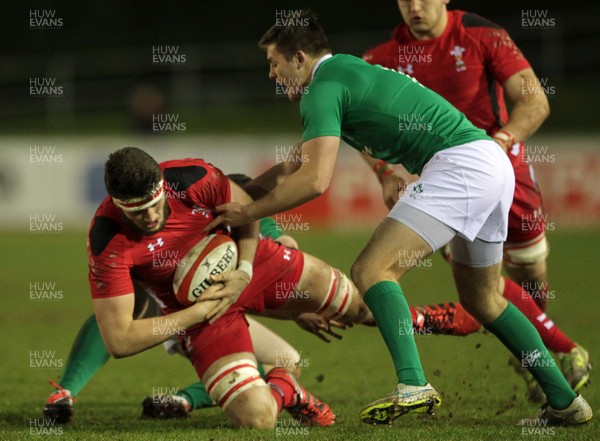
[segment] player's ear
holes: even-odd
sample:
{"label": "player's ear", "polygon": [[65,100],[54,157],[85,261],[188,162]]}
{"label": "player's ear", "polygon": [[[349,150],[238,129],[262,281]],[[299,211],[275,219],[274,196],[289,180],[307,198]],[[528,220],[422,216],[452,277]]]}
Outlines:
{"label": "player's ear", "polygon": [[306,63],[306,54],[302,51],[300,50],[296,52],[295,56],[298,62],[297,63],[296,68],[299,69]]}

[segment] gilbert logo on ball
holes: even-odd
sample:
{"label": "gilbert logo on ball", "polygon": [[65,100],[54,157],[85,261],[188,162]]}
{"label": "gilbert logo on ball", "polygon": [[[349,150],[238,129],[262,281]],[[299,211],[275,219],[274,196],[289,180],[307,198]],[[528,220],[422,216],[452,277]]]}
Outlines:
{"label": "gilbert logo on ball", "polygon": [[237,265],[238,251],[235,242],[228,236],[221,234],[213,234],[204,238],[191,248],[182,260],[186,264],[177,267],[173,281],[173,289],[177,299],[183,306],[190,306],[198,301],[199,297],[213,282],[211,276],[235,269]]}

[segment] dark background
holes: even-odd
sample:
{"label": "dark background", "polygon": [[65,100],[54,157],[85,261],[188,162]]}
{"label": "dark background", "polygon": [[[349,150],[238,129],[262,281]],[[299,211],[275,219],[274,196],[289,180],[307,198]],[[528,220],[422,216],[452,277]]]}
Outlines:
{"label": "dark background", "polygon": [[[109,0],[100,2],[65,1],[3,2],[1,8],[0,67],[0,128],[7,132],[53,132],[108,131],[127,132],[135,129],[130,120],[132,91],[141,84],[151,85],[164,93],[169,112],[178,112],[188,123],[188,132],[255,131],[295,129],[295,108],[274,97],[274,86],[267,78],[267,66],[262,52],[257,49],[256,42],[275,19],[275,11],[310,7],[317,11],[336,52],[359,54],[389,37],[391,29],[402,20],[394,0],[356,1],[308,1],[214,2],[210,1],[180,2],[153,1],[135,2]],[[448,8],[475,12],[506,27],[540,77],[556,90],[550,101],[552,114],[542,130],[597,131],[600,63],[600,6],[593,2],[515,1],[494,2],[452,1]],[[27,85],[31,77],[53,77],[64,87],[64,97],[53,100],[31,99]],[[184,66],[157,66],[152,64],[152,47],[159,45],[177,46],[188,58]],[[63,27],[54,30],[29,29],[29,14],[32,9],[56,10],[56,17],[63,18]],[[548,17],[555,19],[555,27],[547,30],[531,29],[521,26],[522,10],[548,11]]]}

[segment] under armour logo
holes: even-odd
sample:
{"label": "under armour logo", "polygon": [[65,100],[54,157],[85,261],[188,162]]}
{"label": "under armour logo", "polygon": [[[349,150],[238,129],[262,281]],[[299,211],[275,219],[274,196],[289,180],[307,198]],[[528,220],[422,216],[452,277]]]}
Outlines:
{"label": "under armour logo", "polygon": [[210,214],[210,210],[207,209],[207,208],[194,205],[191,213],[194,214],[200,214],[206,218],[208,218]]}
{"label": "under armour logo", "polygon": [[283,259],[289,261],[291,261],[291,251],[287,249],[285,251],[284,249],[284,254]]}
{"label": "under armour logo", "polygon": [[155,242],[154,244],[152,243],[147,245],[148,248],[150,252],[154,252],[154,251],[157,247],[165,245],[164,244],[164,242],[162,238],[157,238],[156,244]]}

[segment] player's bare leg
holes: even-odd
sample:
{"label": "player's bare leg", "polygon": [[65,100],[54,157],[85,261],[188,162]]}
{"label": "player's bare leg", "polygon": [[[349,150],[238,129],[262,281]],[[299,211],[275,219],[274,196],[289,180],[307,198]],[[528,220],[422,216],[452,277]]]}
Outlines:
{"label": "player's bare leg", "polygon": [[344,273],[332,267],[323,261],[304,252],[304,267],[294,292],[290,293],[286,302],[276,309],[266,310],[262,314],[277,318],[295,320],[302,313],[315,313],[328,320],[332,320],[345,324],[363,324],[373,326],[374,322],[373,318],[356,287]]}
{"label": "player's bare leg", "polygon": [[509,303],[498,292],[498,282],[502,265],[501,263],[482,268],[472,267],[455,262],[453,262],[452,267],[454,278],[459,296],[460,301],[467,311],[483,324],[490,323],[497,319],[506,308]]}
{"label": "player's bare leg", "polygon": [[501,268],[502,244],[498,242],[486,242],[476,239],[473,243],[459,237],[455,237],[451,243],[453,274],[462,305],[503,343],[520,361],[521,365],[529,371],[540,385],[549,401],[535,421],[547,417],[554,424],[564,424],[569,425],[585,423],[592,418],[592,410],[582,397],[576,395],[556,365],[532,323],[516,307],[501,296],[497,289]]}
{"label": "player's bare leg", "polygon": [[301,373],[301,354],[291,345],[285,340],[265,326],[250,317],[247,317],[248,324],[256,358],[263,366],[266,373],[275,367],[285,367],[294,377],[299,378]]}
{"label": "player's bare leg", "polygon": [[[549,253],[549,248],[544,231],[541,234],[526,242],[506,242],[504,248],[504,266],[510,278],[521,285],[522,288],[527,291],[543,312],[546,310],[549,297],[551,295],[548,289],[548,277],[546,259]],[[539,227],[544,228],[543,224]]]}
{"label": "player's bare leg", "polygon": [[363,421],[370,424],[388,424],[401,415],[412,412],[416,413],[433,412],[433,407],[441,405],[441,398],[425,378],[414,339],[411,314],[405,297],[397,281],[421,260],[430,255],[433,249],[426,241],[409,227],[393,219],[387,218],[378,227],[373,236],[352,267],[352,277],[372,312],[395,365],[398,381],[396,389],[386,397],[371,403],[361,411],[360,416]]}

